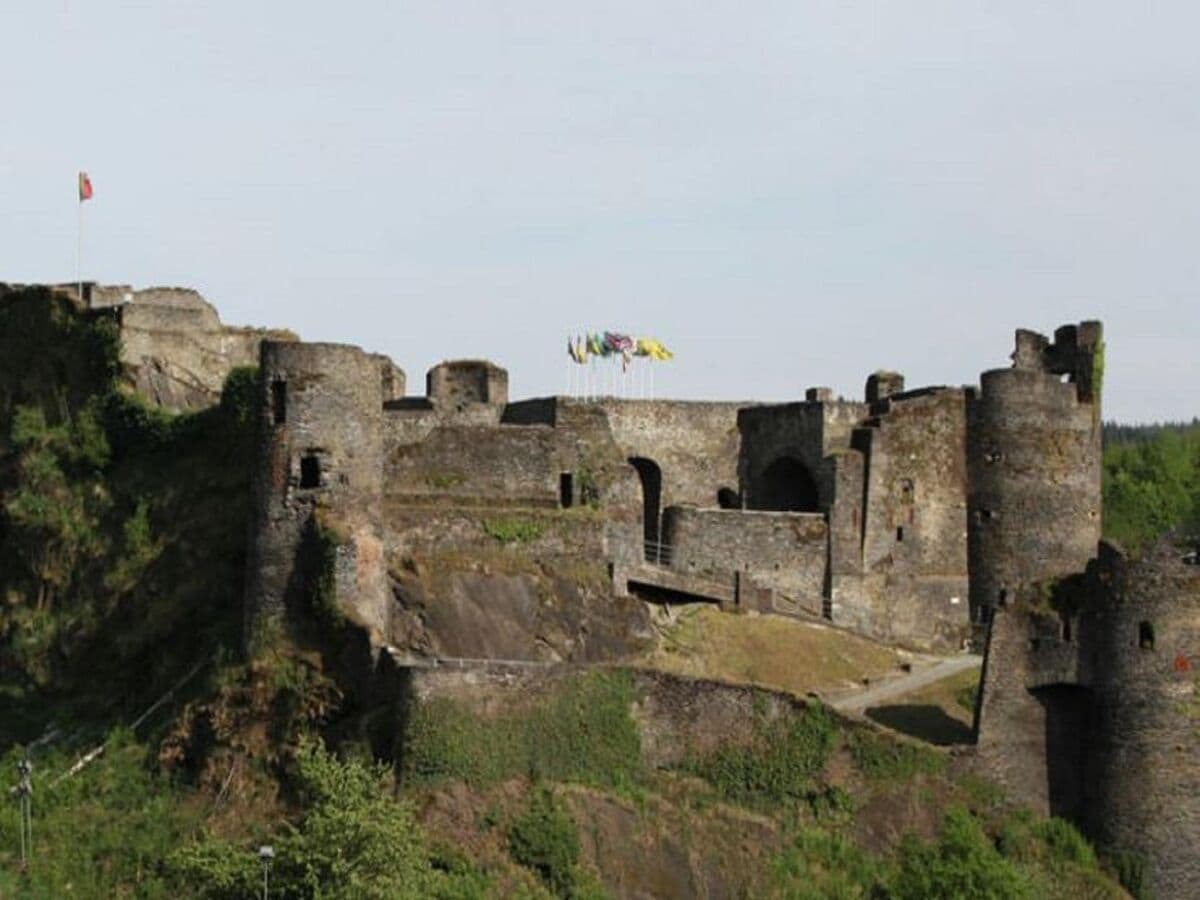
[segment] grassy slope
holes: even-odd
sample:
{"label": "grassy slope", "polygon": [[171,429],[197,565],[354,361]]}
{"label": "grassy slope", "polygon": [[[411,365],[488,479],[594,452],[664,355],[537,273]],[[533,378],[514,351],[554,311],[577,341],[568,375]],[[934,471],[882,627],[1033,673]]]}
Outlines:
{"label": "grassy slope", "polygon": [[659,896],[688,895],[704,889],[736,896],[775,897],[1121,897],[1122,891],[1100,871],[1092,850],[1065,822],[1039,820],[1005,808],[995,788],[959,771],[951,757],[848,723],[816,707],[777,719],[755,717],[740,734],[726,735],[716,746],[689,750],[674,763],[652,767],[642,755],[630,710],[645,706],[634,676],[615,671],[579,675],[507,708],[491,703],[484,717],[451,701],[439,701],[417,712],[404,779],[432,835],[466,849],[487,868],[509,859],[508,835],[541,790],[549,790],[569,812],[582,844],[570,870],[619,889],[654,889]]}
{"label": "grassy slope", "polygon": [[896,671],[905,655],[892,649],[843,631],[778,616],[731,616],[706,605],[695,605],[678,610],[674,622],[660,629],[659,647],[644,661],[650,667],[677,674],[759,685],[803,696],[811,691],[849,687]]}

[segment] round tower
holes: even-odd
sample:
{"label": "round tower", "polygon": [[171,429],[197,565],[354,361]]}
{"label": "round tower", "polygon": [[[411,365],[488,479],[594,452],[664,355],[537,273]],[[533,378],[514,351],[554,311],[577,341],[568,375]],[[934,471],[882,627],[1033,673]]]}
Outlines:
{"label": "round tower", "polygon": [[1082,572],[1096,551],[1101,531],[1101,440],[1098,372],[1101,356],[1101,330],[1098,322],[1058,329],[1053,345],[1035,332],[1018,332],[1013,368],[984,372],[979,396],[970,404],[968,416],[968,540],[971,610],[977,621],[988,621],[992,611],[1009,603],[1019,584]]}
{"label": "round tower", "polygon": [[[385,627],[387,604],[386,566],[383,558],[381,516],[383,469],[382,422],[383,395],[380,359],[352,346],[317,343],[263,341],[260,353],[261,392],[259,454],[254,482],[255,514],[246,596],[247,638],[252,641],[270,627],[289,627],[304,619],[316,584],[332,575],[339,611],[378,634]],[[334,544],[333,573],[322,571],[321,538]]]}
{"label": "round tower", "polygon": [[[1011,797],[1045,814],[1073,815],[1079,811],[1081,786],[1057,770],[1066,736],[1056,731],[1065,711],[1079,706],[1069,681],[1058,688],[1040,676],[1041,661],[1033,649],[1041,643],[1042,626],[1035,609],[1043,590],[1062,577],[1083,572],[1097,551],[1101,526],[1101,444],[1098,373],[1102,348],[1099,322],[1057,329],[1054,344],[1038,333],[1018,331],[1012,368],[983,373],[979,395],[968,403],[967,451],[968,559],[971,618],[986,630],[986,646],[976,716],[977,759],[988,775],[1003,784]],[[1065,629],[1055,640],[1070,640]]]}
{"label": "round tower", "polygon": [[1087,814],[1088,832],[1104,847],[1134,853],[1143,860],[1157,898],[1200,897],[1200,753],[1200,566],[1195,553],[1165,542],[1139,559],[1127,560],[1107,548],[1098,563],[1105,596],[1094,613],[1093,631],[1082,650],[1092,671],[1095,711],[1089,779],[1095,792]]}

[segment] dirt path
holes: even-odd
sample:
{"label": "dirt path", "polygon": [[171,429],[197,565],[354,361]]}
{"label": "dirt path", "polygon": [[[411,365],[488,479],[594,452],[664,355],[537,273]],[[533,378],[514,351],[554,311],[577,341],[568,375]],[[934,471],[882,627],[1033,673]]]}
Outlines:
{"label": "dirt path", "polygon": [[890,680],[862,691],[829,699],[828,703],[839,711],[850,713],[860,713],[867,709],[908,694],[963,671],[981,666],[983,657],[976,655],[964,655],[942,661],[922,670]]}

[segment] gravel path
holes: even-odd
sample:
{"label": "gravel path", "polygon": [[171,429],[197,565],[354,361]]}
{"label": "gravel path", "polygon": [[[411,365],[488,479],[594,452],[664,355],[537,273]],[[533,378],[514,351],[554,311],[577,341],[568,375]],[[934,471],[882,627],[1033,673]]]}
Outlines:
{"label": "gravel path", "polygon": [[866,709],[897,698],[964,671],[982,666],[982,657],[977,655],[963,655],[942,661],[922,670],[890,680],[865,690],[826,701],[837,710],[850,713],[861,713]]}

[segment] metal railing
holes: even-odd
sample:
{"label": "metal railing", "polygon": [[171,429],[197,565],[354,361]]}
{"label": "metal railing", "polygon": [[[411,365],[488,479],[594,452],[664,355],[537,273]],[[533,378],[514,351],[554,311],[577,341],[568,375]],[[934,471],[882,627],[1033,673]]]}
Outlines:
{"label": "metal railing", "polygon": [[672,566],[673,562],[673,549],[672,545],[648,540],[644,542],[644,558],[646,562],[668,567]]}

